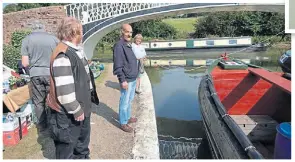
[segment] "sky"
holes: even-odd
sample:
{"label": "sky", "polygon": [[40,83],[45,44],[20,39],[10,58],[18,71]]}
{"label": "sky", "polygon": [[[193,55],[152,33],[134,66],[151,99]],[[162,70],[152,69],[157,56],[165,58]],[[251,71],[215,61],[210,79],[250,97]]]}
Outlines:
{"label": "sky", "polygon": [[4,9],[6,5],[7,5],[12,3],[3,3],[3,7]]}
{"label": "sky", "polygon": [[1,9],[6,8],[4,7],[10,4],[13,4],[11,3],[3,3],[3,8]]}

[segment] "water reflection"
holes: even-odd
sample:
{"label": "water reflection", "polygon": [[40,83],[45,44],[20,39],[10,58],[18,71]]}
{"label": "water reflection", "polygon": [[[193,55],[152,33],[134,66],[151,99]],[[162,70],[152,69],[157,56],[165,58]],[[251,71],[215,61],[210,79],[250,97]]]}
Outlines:
{"label": "water reflection", "polygon": [[197,99],[198,87],[201,80],[202,73],[197,72],[191,73],[185,73],[187,70],[181,67],[169,69],[157,68],[147,68],[146,70],[150,79],[152,84],[153,94],[157,117],[163,117],[181,120],[201,120],[201,117],[199,109],[199,104]]}
{"label": "water reflection", "polygon": [[219,57],[222,54],[226,53],[231,55],[232,57],[240,59],[262,60],[268,61],[271,60],[273,61],[278,59],[284,52],[288,50],[288,47],[274,47],[276,46],[268,48],[266,51],[259,51],[243,50],[246,48],[223,48],[201,49],[180,50],[168,51],[148,51],[147,53],[149,58],[156,59],[215,59]]}

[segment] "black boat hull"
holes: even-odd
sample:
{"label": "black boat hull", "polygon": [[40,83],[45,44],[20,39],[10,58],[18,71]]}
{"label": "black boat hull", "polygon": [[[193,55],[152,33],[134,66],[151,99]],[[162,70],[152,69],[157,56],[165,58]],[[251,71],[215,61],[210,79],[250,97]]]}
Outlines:
{"label": "black boat hull", "polygon": [[210,147],[212,147],[213,152],[212,154],[214,158],[219,159],[249,159],[249,158],[232,132],[222,118],[217,109],[216,105],[211,96],[211,94],[207,81],[207,76],[204,76],[200,84],[198,93],[199,97],[200,108],[206,133],[209,143]]}

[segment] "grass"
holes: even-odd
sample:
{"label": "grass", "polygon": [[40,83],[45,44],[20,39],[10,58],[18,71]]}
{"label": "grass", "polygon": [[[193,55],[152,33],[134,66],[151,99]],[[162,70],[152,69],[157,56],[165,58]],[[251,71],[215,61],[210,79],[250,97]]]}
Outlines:
{"label": "grass", "polygon": [[113,54],[111,53],[101,53],[99,52],[97,53],[93,56],[94,61],[96,59],[97,59],[101,62],[112,62],[113,58]]}
{"label": "grass", "polygon": [[190,33],[194,32],[194,24],[196,23],[197,19],[198,18],[168,18],[170,19],[165,19],[162,21],[174,27],[180,32],[180,31],[188,33]]}
{"label": "grass", "polygon": [[41,150],[41,146],[37,141],[37,130],[35,126],[28,130],[28,135],[23,138],[17,145],[13,146],[5,146],[5,150],[3,153],[3,158],[6,159],[25,159],[29,155],[35,154],[37,152]]}

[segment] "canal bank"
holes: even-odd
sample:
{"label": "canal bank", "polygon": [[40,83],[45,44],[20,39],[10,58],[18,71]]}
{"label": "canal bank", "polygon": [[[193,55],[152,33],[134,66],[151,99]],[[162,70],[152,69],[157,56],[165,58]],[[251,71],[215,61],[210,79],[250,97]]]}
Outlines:
{"label": "canal bank", "polygon": [[[142,86],[147,87],[147,90],[142,90],[147,93],[142,93],[140,97],[137,94],[132,105],[132,114],[139,118],[138,123],[130,125],[135,129],[134,133],[126,133],[119,128],[118,117],[118,109],[120,94],[120,86],[118,82],[117,77],[112,74],[113,64],[106,64],[106,69],[101,76],[103,77],[96,80],[97,93],[100,100],[100,106],[92,106],[90,144],[89,145],[91,159],[143,159],[158,159],[159,157],[157,133],[156,120],[153,111],[151,86],[148,85],[149,81],[147,75],[147,83]],[[31,128],[27,136],[21,140],[17,146],[5,147],[3,154],[4,159],[55,159],[55,150],[53,140],[46,134],[38,135],[36,128]],[[144,98],[144,102],[139,102],[140,98]]]}
{"label": "canal bank", "polygon": [[136,123],[134,135],[133,158],[136,159],[159,159],[160,157],[159,152],[159,148],[157,128],[155,110],[153,96],[152,89],[149,77],[148,77],[147,73],[144,73],[141,79],[141,92],[138,96],[138,106],[136,116],[138,118],[138,122]]}

